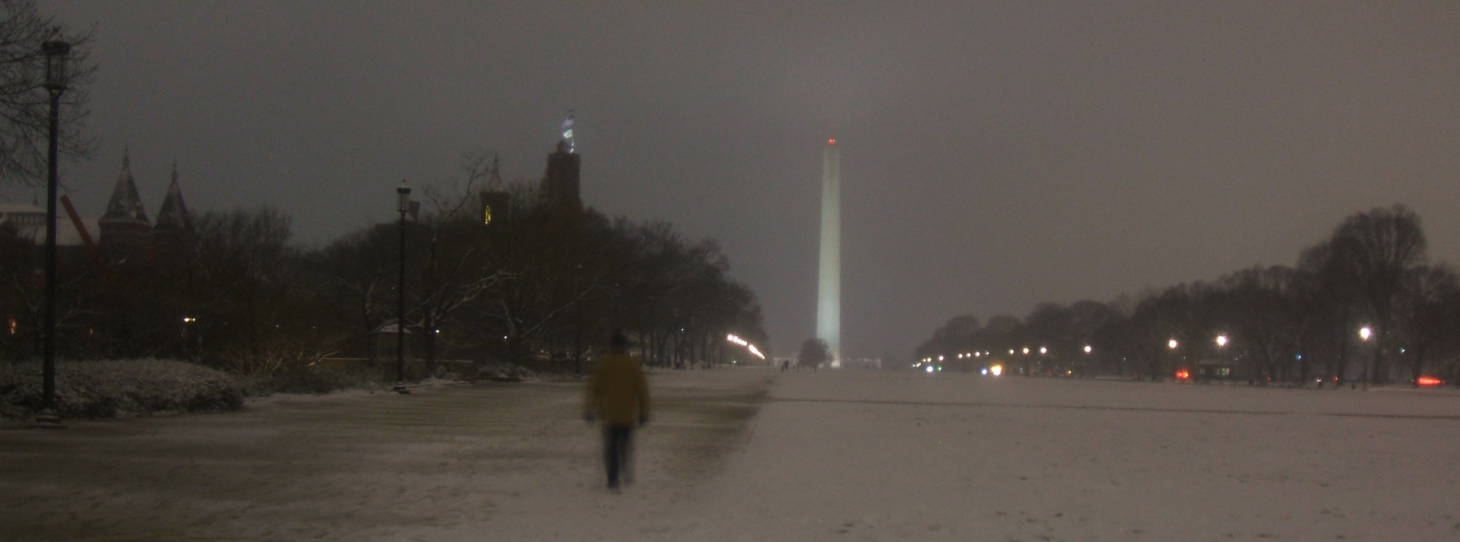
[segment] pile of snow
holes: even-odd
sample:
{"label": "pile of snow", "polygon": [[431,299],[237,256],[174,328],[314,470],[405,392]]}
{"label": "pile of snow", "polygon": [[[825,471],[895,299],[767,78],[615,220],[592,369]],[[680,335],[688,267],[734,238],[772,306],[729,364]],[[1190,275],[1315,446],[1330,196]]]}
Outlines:
{"label": "pile of snow", "polygon": [[477,364],[473,380],[479,381],[483,380],[497,382],[520,382],[533,380],[537,378],[534,372],[519,365],[496,362]]}

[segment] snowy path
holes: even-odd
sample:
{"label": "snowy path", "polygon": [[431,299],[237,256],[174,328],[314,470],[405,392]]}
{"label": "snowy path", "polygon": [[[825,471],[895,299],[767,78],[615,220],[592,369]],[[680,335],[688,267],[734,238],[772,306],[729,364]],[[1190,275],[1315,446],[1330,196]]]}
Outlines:
{"label": "snowy path", "polygon": [[422,389],[412,395],[352,393],[267,399],[240,413],[147,418],[100,422],[71,421],[66,431],[0,429],[0,540],[581,540],[603,532],[667,532],[656,521],[686,501],[687,491],[721,471],[725,457],[744,443],[744,430],[771,378],[768,371],[661,372],[650,377],[657,405],[654,423],[642,433],[638,484],[617,497],[603,491],[596,430],[582,422],[580,383],[449,385]]}
{"label": "snowy path", "polygon": [[1446,391],[1311,391],[1187,385],[858,372],[783,373],[751,369],[657,372],[651,378],[658,405],[654,422],[639,437],[638,483],[617,496],[602,489],[595,431],[578,420],[578,384],[443,386],[408,396],[354,394],[269,401],[242,413],[81,423],[59,433],[0,429],[0,540],[226,539],[231,540],[1152,540],[1458,540],[1460,530],[1460,396]]}

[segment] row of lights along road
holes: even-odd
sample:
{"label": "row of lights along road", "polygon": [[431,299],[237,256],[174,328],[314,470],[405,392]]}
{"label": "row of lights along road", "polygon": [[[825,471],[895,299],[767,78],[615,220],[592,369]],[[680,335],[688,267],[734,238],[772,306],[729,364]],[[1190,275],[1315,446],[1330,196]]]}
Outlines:
{"label": "row of lights along road", "polygon": [[[1371,326],[1365,325],[1357,331],[1361,341],[1367,343],[1373,338],[1374,332]],[[956,355],[957,359],[972,359],[990,356],[990,351],[976,351],[969,353],[960,353]],[[1230,341],[1228,334],[1223,333],[1218,335],[1212,340],[1219,349],[1224,349]],[[1167,340],[1168,350],[1174,351],[1180,347],[1180,342],[1174,337]],[[1017,352],[1027,356],[1031,354],[1031,347],[1021,347]],[[1366,388],[1369,378],[1370,364],[1366,363],[1364,379]],[[1083,354],[1093,354],[1093,347],[1087,344],[1082,347]],[[1047,347],[1041,345],[1038,349],[1039,355],[1047,355],[1049,351]],[[933,357],[924,357],[916,366],[934,361]],[[945,355],[937,355],[936,361],[941,362],[945,360]],[[1016,354],[1016,349],[1010,348],[1007,353],[1012,356]],[[1405,349],[1401,348],[1399,352],[1403,353]],[[1303,354],[1297,354],[1299,360]]]}

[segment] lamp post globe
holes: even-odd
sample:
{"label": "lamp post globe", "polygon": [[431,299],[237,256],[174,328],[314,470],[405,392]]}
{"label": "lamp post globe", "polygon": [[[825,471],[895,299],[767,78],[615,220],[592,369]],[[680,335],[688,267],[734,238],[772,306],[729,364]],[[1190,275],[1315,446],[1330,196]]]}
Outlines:
{"label": "lamp post globe", "polygon": [[67,42],[59,40],[51,40],[42,43],[42,49],[45,59],[46,76],[45,87],[51,91],[63,91],[68,88],[69,84],[68,62],[71,45]]}

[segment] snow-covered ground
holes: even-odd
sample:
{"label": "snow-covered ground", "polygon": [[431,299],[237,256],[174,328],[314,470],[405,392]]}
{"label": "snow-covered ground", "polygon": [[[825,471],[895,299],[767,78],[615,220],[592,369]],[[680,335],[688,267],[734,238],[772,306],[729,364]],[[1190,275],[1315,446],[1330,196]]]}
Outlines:
{"label": "snow-covered ground", "polygon": [[1448,390],[1326,391],[851,371],[789,372],[749,369],[655,373],[650,380],[658,402],[654,421],[640,436],[637,482],[618,495],[603,490],[595,431],[577,418],[579,385],[550,383],[434,387],[410,396],[359,394],[268,401],[243,413],[74,424],[65,431],[0,430],[0,540],[178,538],[390,540],[1460,540],[1460,396]]}
{"label": "snow-covered ground", "polygon": [[1460,397],[1446,391],[1314,391],[1190,385],[979,377],[963,374],[824,373],[783,378],[755,422],[754,440],[706,494],[723,512],[724,538],[740,540],[854,539],[865,540],[1460,540]]}

